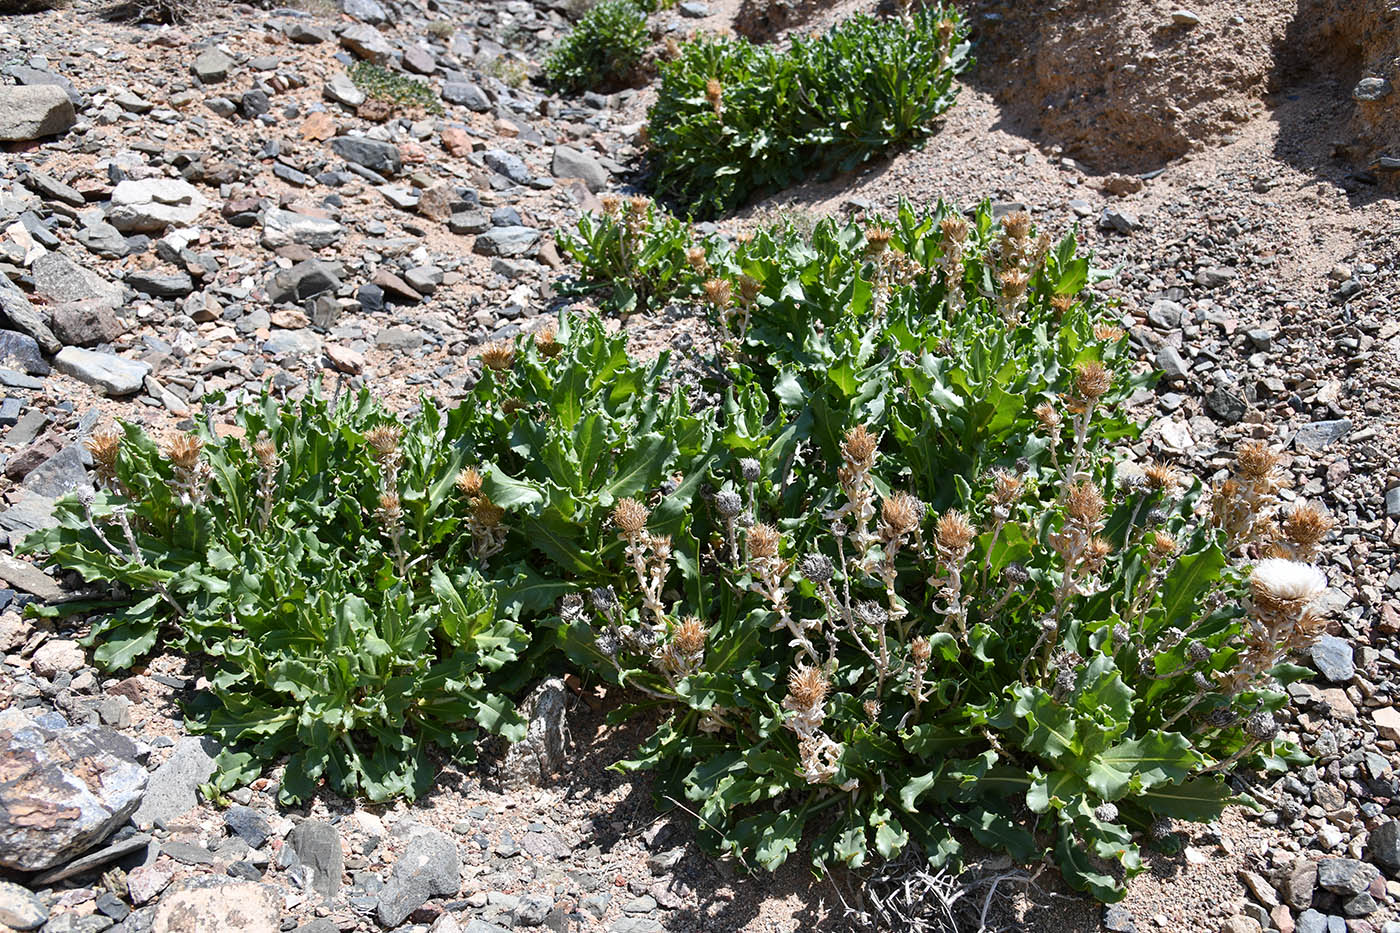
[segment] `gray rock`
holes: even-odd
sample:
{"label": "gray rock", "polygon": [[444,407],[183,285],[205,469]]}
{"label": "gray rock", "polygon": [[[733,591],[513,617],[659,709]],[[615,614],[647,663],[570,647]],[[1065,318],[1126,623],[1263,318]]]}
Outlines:
{"label": "gray rock", "polygon": [[1195,277],[1196,284],[1212,289],[1221,286],[1234,279],[1237,273],[1235,269],[1227,267],[1206,267],[1198,270]]}
{"label": "gray rock", "polygon": [[319,24],[309,23],[294,20],[284,26],[284,33],[292,43],[308,45],[321,43],[329,40],[331,35],[329,30]]}
{"label": "gray rock", "polygon": [[367,95],[356,86],[351,78],[346,73],[336,73],[323,86],[322,94],[325,98],[334,102],[353,108],[357,107],[365,102]]}
{"label": "gray rock", "polygon": [[388,15],[383,6],[374,0],[342,0],[341,5],[342,12],[362,22],[372,25],[378,25],[387,22]]}
{"label": "gray rock", "polygon": [[567,146],[557,146],[554,151],[552,162],[552,173],[557,177],[582,179],[590,191],[597,192],[607,187],[611,177],[609,172],[593,156]]}
{"label": "gray rock", "polygon": [[1227,424],[1235,424],[1242,420],[1248,410],[1248,402],[1239,392],[1228,386],[1217,386],[1208,393],[1205,398],[1206,407],[1219,418]]}
{"label": "gray rock", "polygon": [[34,85],[30,86],[0,86],[0,142],[24,142],[64,133],[78,121],[72,100],[63,88],[55,85]]}
{"label": "gray rock", "polygon": [[0,320],[14,330],[0,331],[0,361],[13,360],[9,366],[32,375],[47,375],[49,367],[39,350],[50,354],[57,353],[62,345],[49,328],[48,324],[34,308],[24,293],[4,275],[0,275]]}
{"label": "gray rock", "polygon": [[502,769],[509,780],[535,784],[544,784],[562,765],[566,748],[566,731],[565,714],[567,693],[563,680],[556,677],[543,680],[522,705],[522,709],[528,710],[529,720],[526,736],[508,749]]}
{"label": "gray rock", "polygon": [[224,814],[225,826],[238,838],[243,840],[250,848],[259,849],[267,840],[271,832],[270,824],[266,817],[249,807],[241,805],[233,805]]}
{"label": "gray rock", "polygon": [[126,237],[112,225],[101,219],[84,227],[75,234],[75,238],[90,251],[101,257],[114,259],[124,257],[129,249]]}
{"label": "gray rock", "polygon": [[79,191],[43,172],[32,170],[20,175],[20,180],[33,191],[49,201],[59,201],[75,207],[86,207],[86,200]]}
{"label": "gray rock", "polygon": [[658,920],[647,917],[626,917],[618,920],[608,927],[608,933],[665,933],[665,929]]}
{"label": "gray rock", "polygon": [[85,855],[61,867],[34,877],[30,882],[36,886],[49,885],[59,881],[85,874],[118,859],[142,850],[149,850],[153,838],[148,834],[138,833]]}
{"label": "gray rock", "polygon": [[405,70],[415,74],[427,76],[434,74],[437,69],[436,59],[430,51],[420,46],[414,45],[406,49],[403,54],[402,63]]}
{"label": "gray rock", "polygon": [[1327,448],[1350,432],[1353,426],[1351,420],[1343,418],[1331,420],[1311,422],[1300,427],[1294,437],[1293,444],[1296,449],[1319,451]]}
{"label": "gray rock", "polygon": [[127,274],[126,283],[139,293],[164,298],[182,297],[191,293],[194,289],[194,284],[190,275],[183,271],[163,274],[145,270],[136,270]]}
{"label": "gray rock", "polygon": [[160,178],[139,181],[127,179],[119,183],[113,191],[107,221],[122,232],[157,232],[171,226],[188,226],[194,223],[202,212],[212,205],[193,185],[181,180]]}
{"label": "gray rock", "polygon": [[145,797],[140,807],[132,816],[132,821],[139,827],[146,828],[158,821],[165,822],[182,816],[198,804],[197,788],[208,781],[215,771],[214,757],[220,750],[217,742],[211,738],[184,737],[178,741],[170,758],[152,773]]}
{"label": "gray rock", "polygon": [[146,377],[151,371],[151,366],[147,362],[130,360],[115,355],[70,346],[61,350],[54,358],[54,367],[64,373],[91,385],[98,386],[112,396],[130,395],[140,390]]}
{"label": "gray rock", "polygon": [[492,224],[489,214],[483,210],[469,210],[453,214],[448,222],[449,230],[458,235],[482,233],[490,229]]}
{"label": "gray rock", "polygon": [[1380,77],[1368,77],[1360,80],[1354,88],[1352,94],[1353,99],[1360,102],[1373,102],[1381,100],[1389,96],[1393,91],[1393,87],[1389,81]]}
{"label": "gray rock", "polygon": [[233,116],[237,111],[238,107],[235,103],[227,98],[220,96],[215,96],[206,99],[205,104],[206,108],[217,115],[226,118]]}
{"label": "gray rock", "polygon": [[1355,674],[1352,645],[1347,641],[1334,635],[1322,635],[1308,650],[1314,668],[1329,681],[1335,683],[1349,683]]}
{"label": "gray rock", "polygon": [[393,48],[379,31],[370,25],[358,24],[346,29],[340,36],[340,44],[358,57],[374,64],[383,65],[389,62],[393,56]]}
{"label": "gray rock", "polygon": [[263,230],[260,243],[265,248],[274,249],[294,243],[317,249],[332,245],[339,239],[343,232],[342,226],[333,220],[270,207],[263,213]]}
{"label": "gray rock", "polygon": [[1119,905],[1109,905],[1104,908],[1103,926],[1112,933],[1137,933],[1135,924],[1129,911]]}
{"label": "gray rock", "polygon": [[242,933],[279,933],[280,900],[273,888],[255,882],[208,876],[201,876],[182,881],[164,893],[155,909],[150,929],[151,933],[214,933],[218,931],[238,931]]}
{"label": "gray rock", "polygon": [[1392,517],[1400,516],[1400,486],[1396,486],[1386,491],[1385,498],[1385,507],[1386,515]]}
{"label": "gray rock", "polygon": [[306,866],[312,871],[311,884],[314,890],[326,897],[334,897],[341,889],[344,862],[339,833],[333,825],[322,821],[308,820],[296,825],[288,836],[288,847],[296,860],[295,864]]}
{"label": "gray rock", "polygon": [[301,262],[288,269],[278,271],[269,280],[265,287],[269,300],[274,303],[305,300],[326,292],[340,289],[341,283],[337,267],[321,260],[312,259]]}
{"label": "gray rock", "polygon": [[231,57],[217,48],[211,47],[202,52],[195,60],[192,67],[193,72],[202,84],[210,84],[224,81],[236,63]]}
{"label": "gray rock", "polygon": [[390,143],[364,137],[350,136],[339,136],[330,140],[330,148],[341,158],[369,169],[381,175],[390,176],[397,175],[401,168],[401,157],[397,146]]}
{"label": "gray rock", "polygon": [[460,891],[460,862],[455,843],[450,837],[440,831],[430,830],[410,840],[403,854],[395,864],[390,878],[379,897],[377,912],[379,922],[386,927],[396,927],[411,913],[434,896],[451,897]]}
{"label": "gray rock", "polygon": [[1328,921],[1326,915],[1314,909],[1309,908],[1305,910],[1298,916],[1295,927],[1295,933],[1328,933]]}
{"label": "gray rock", "polygon": [[497,256],[512,257],[524,254],[537,244],[541,235],[538,230],[523,226],[495,227],[478,236],[475,241],[473,249],[475,253],[486,256]]}
{"label": "gray rock", "polygon": [[462,81],[451,81],[444,83],[441,92],[442,98],[449,103],[464,106],[475,112],[489,112],[492,107],[490,99],[482,89],[474,83]]}
{"label": "gray rock", "polygon": [[520,157],[501,149],[492,149],[482,152],[482,158],[487,167],[517,184],[528,185],[533,181],[533,175]]}
{"label": "gray rock", "polygon": [[125,328],[115,311],[104,302],[96,301],[82,301],[65,304],[53,309],[51,317],[52,328],[55,335],[64,345],[87,347],[102,343],[110,343],[123,333]]}
{"label": "gray rock", "polygon": [[134,742],[103,726],[84,726],[53,730],[38,727],[16,709],[0,715],[0,866],[23,871],[42,871],[73,860],[106,838],[129,818],[141,801],[148,773],[137,761],[138,750]]}
{"label": "gray rock", "polygon": [[1325,858],[1318,863],[1318,884],[1326,890],[1345,895],[1355,895],[1368,890],[1369,886],[1381,874],[1376,867],[1360,860],[1347,858]]}
{"label": "gray rock", "polygon": [[52,304],[92,300],[110,308],[118,307],[122,302],[122,286],[107,281],[95,272],[81,266],[57,252],[49,252],[35,261],[31,269],[34,279],[36,293]]}
{"label": "gray rock", "polygon": [[1343,913],[1349,917],[1359,917],[1368,916],[1379,910],[1379,905],[1373,896],[1368,892],[1363,892],[1345,899],[1343,903]]}
{"label": "gray rock", "polygon": [[262,350],[274,357],[320,355],[322,344],[320,337],[309,329],[296,329],[294,330],[277,330],[263,343]]}
{"label": "gray rock", "polygon": [[269,112],[271,108],[271,103],[267,93],[259,88],[254,88],[245,92],[240,99],[239,110],[246,119],[254,119]]}
{"label": "gray rock", "polygon": [[24,931],[33,930],[44,924],[49,915],[48,909],[37,896],[20,885],[5,881],[0,881],[0,923],[15,930]]}
{"label": "gray rock", "polygon": [[1369,859],[1374,863],[1394,873],[1400,870],[1400,821],[1391,819],[1380,825],[1369,834],[1366,852]]}
{"label": "gray rock", "polygon": [[1113,230],[1119,233],[1127,234],[1142,228],[1142,224],[1136,215],[1128,211],[1119,209],[1105,207],[1101,213],[1099,220],[1099,225],[1101,229]]}
{"label": "gray rock", "polygon": [[692,18],[704,18],[710,15],[711,10],[708,4],[694,0],[684,0],[684,2],[679,3],[677,8],[683,17]]}
{"label": "gray rock", "polygon": [[1184,311],[1181,305],[1176,302],[1165,299],[1159,299],[1153,303],[1148,312],[1147,319],[1150,325],[1159,330],[1169,331],[1179,329]]}
{"label": "gray rock", "polygon": [[16,64],[4,67],[3,71],[16,79],[17,83],[25,86],[50,85],[63,88],[76,108],[84,106],[86,101],[67,77],[49,70]]}

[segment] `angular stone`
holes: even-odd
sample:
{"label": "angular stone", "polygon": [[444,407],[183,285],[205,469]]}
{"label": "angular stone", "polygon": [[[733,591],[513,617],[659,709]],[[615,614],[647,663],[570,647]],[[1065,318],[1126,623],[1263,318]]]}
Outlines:
{"label": "angular stone", "polygon": [[127,180],[119,183],[113,191],[107,221],[122,232],[156,232],[171,226],[189,226],[212,204],[192,185],[182,180],[163,179]]}
{"label": "angular stone", "polygon": [[1360,80],[1354,88],[1352,94],[1353,99],[1362,102],[1376,102],[1384,99],[1393,93],[1393,87],[1389,81],[1380,77],[1368,77]]}
{"label": "angular stone", "polygon": [[1320,451],[1327,448],[1350,432],[1353,426],[1351,420],[1343,418],[1309,423],[1299,428],[1294,437],[1293,442],[1295,448],[1308,451]]}
{"label": "angular stone", "polygon": [[280,900],[273,888],[253,882],[205,876],[188,879],[162,896],[153,917],[150,933],[275,933],[279,933]]}
{"label": "angular stone", "polygon": [[139,391],[145,378],[151,371],[151,366],[147,362],[130,360],[115,355],[70,346],[61,350],[54,359],[54,367],[59,371],[89,384],[97,386],[113,396],[129,395]]}
{"label": "angular stone", "polygon": [[284,33],[291,42],[298,44],[317,44],[329,40],[331,32],[323,26],[294,20],[284,27]]}
{"label": "angular stone", "polygon": [[64,133],[78,121],[73,103],[64,88],[53,85],[34,85],[30,86],[0,86],[0,142],[24,142]]}
{"label": "angular stone", "polygon": [[48,885],[56,882],[88,873],[111,862],[149,847],[153,838],[148,834],[138,833],[89,853],[61,867],[34,877],[31,882],[37,885]]}
{"label": "angular stone", "polygon": [[379,31],[370,25],[357,24],[341,32],[340,44],[358,57],[374,64],[383,65],[389,62],[393,55],[393,48]]}
{"label": "angular stone", "polygon": [[321,349],[321,338],[308,328],[299,330],[281,330],[274,333],[263,343],[262,350],[275,357],[320,355]]}
{"label": "angular stone", "polygon": [[430,830],[410,840],[403,854],[395,864],[390,878],[380,895],[377,910],[379,922],[386,927],[398,926],[411,913],[434,896],[454,897],[460,889],[460,861],[454,841],[442,832]]}
{"label": "angular stone", "polygon": [[182,271],[162,274],[148,270],[137,270],[127,274],[126,283],[137,292],[155,297],[168,298],[184,297],[194,290],[193,280],[189,274]]}
{"label": "angular stone", "polygon": [[203,51],[196,58],[191,69],[202,84],[210,84],[224,81],[236,63],[231,57],[217,48],[212,47]]}
{"label": "angular stone", "polygon": [[260,244],[265,248],[274,249],[294,243],[318,249],[334,244],[344,232],[342,226],[333,220],[270,207],[263,215],[263,231]]}
{"label": "angular stone", "polygon": [[485,92],[477,85],[471,82],[461,81],[449,81],[444,83],[441,92],[442,98],[449,103],[466,107],[474,112],[489,112],[492,108],[491,101]]}
{"label": "angular stone", "polygon": [[314,297],[325,292],[339,289],[341,284],[336,267],[321,260],[312,259],[298,263],[289,269],[280,270],[271,277],[265,287],[269,300],[275,304],[295,300],[299,301]]}
{"label": "angular stone", "polygon": [[322,93],[325,98],[352,108],[357,107],[365,102],[367,95],[357,87],[349,76],[343,73],[336,73],[323,86]]}
{"label": "angular stone", "polygon": [[137,761],[137,747],[130,739],[102,726],[85,726],[54,730],[40,728],[16,709],[0,715],[0,854],[0,866],[23,871],[41,871],[68,862],[98,844],[127,820],[141,801],[148,773]]}
{"label": "angular stone", "polygon": [[475,240],[473,251],[479,255],[512,257],[524,254],[537,244],[541,235],[539,230],[523,226],[495,227],[479,236]]}
{"label": "angular stone", "polygon": [[86,206],[86,201],[81,192],[43,172],[31,170],[20,176],[20,180],[28,187],[47,200],[63,202],[71,206],[80,207]]}
{"label": "angular stone", "polygon": [[611,177],[609,172],[593,156],[567,146],[557,146],[554,151],[551,170],[556,177],[581,179],[589,190],[595,193],[607,187]]}
{"label": "angular stone", "polygon": [[118,307],[122,301],[121,286],[107,281],[95,272],[74,262],[59,252],[49,252],[35,261],[32,267],[36,293],[52,304],[90,300],[110,308]]}
{"label": "angular stone", "polygon": [[1355,673],[1352,645],[1345,640],[1332,635],[1323,635],[1307,650],[1314,666],[1328,681],[1335,683],[1347,683],[1352,679]]}
{"label": "angular stone", "polygon": [[1367,890],[1380,873],[1376,867],[1360,860],[1347,858],[1325,858],[1318,863],[1318,884],[1324,889],[1338,894],[1351,895],[1359,894]]}
{"label": "angular stone", "polygon": [[401,156],[397,146],[390,143],[364,137],[350,136],[339,136],[330,140],[330,148],[341,158],[369,169],[381,175],[390,176],[397,175],[401,168]]}
{"label": "angular stone", "polygon": [[52,639],[47,641],[36,650],[31,660],[31,667],[36,674],[50,680],[62,673],[72,673],[83,667],[86,662],[85,654],[77,642],[65,639]]}
{"label": "angular stone", "polygon": [[110,343],[125,331],[125,326],[114,310],[104,302],[91,300],[68,303],[54,308],[51,319],[53,333],[64,345],[88,347],[103,343]]}
{"label": "angular stone", "polygon": [[218,742],[210,738],[186,737],[178,741],[171,756],[151,774],[149,787],[140,807],[132,816],[132,821],[139,827],[148,827],[159,821],[163,822],[173,820],[190,811],[198,803],[197,788],[209,780],[215,769],[213,756],[219,752]]}
{"label": "angular stone", "polygon": [[482,153],[483,161],[493,171],[520,185],[528,185],[532,182],[534,177],[520,157],[501,149],[491,149]]}
{"label": "angular stone", "polygon": [[14,930],[25,931],[33,930],[43,925],[49,916],[49,911],[37,896],[20,885],[7,881],[0,881],[0,924]]}
{"label": "angular stone", "polygon": [[406,49],[403,54],[402,63],[405,70],[412,73],[426,76],[433,75],[437,69],[436,59],[430,51],[415,45]]}
{"label": "angular stone", "polygon": [[374,25],[382,24],[388,21],[388,14],[380,3],[375,0],[341,0],[341,10],[347,15],[362,22]]}
{"label": "angular stone", "polygon": [[341,889],[344,861],[339,833],[334,826],[323,821],[306,820],[294,827],[287,839],[288,848],[295,857],[295,863],[312,869],[311,884],[314,890],[326,897],[334,897]]}

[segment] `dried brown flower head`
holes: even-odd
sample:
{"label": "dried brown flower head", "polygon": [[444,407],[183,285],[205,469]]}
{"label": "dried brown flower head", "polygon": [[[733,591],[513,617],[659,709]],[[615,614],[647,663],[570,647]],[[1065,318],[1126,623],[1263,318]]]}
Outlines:
{"label": "dried brown flower head", "polygon": [[1007,236],[1013,239],[1022,240],[1029,237],[1031,226],[1031,217],[1026,211],[1016,211],[1008,214],[1002,219],[1002,226]]}
{"label": "dried brown flower head", "polygon": [[483,487],[483,478],[481,474],[476,468],[469,467],[462,470],[458,475],[455,481],[456,488],[464,495],[470,499],[480,495]]}
{"label": "dried brown flower head", "polygon": [[693,246],[686,249],[686,256],[687,262],[695,271],[702,272],[708,268],[708,262],[705,249],[699,246]]}
{"label": "dried brown flower head", "polygon": [[919,636],[910,643],[910,647],[911,655],[916,662],[922,665],[928,661],[931,655],[931,646],[929,640],[925,637]]}
{"label": "dried brown flower head", "polygon": [[632,498],[625,498],[617,502],[613,512],[613,521],[625,535],[630,537],[639,534],[645,529],[649,516],[649,512],[643,504]]}
{"label": "dried brown flower head", "polygon": [[610,193],[604,193],[599,199],[605,214],[609,216],[616,216],[620,210],[622,204],[622,200],[618,195]]}
{"label": "dried brown flower head", "polygon": [[1105,503],[1101,492],[1097,486],[1090,481],[1086,480],[1070,486],[1066,493],[1066,512],[1071,520],[1086,527],[1096,525],[1103,517]]}
{"label": "dried brown flower head", "polygon": [[1003,296],[1008,299],[1018,299],[1026,293],[1030,276],[1019,269],[1011,269],[1000,274],[999,279]]}
{"label": "dried brown flower head", "polygon": [[204,444],[197,436],[187,433],[182,433],[173,437],[167,446],[166,453],[167,457],[176,467],[186,470],[192,470],[198,462]]}
{"label": "dried brown flower head", "polygon": [[818,667],[800,665],[789,674],[787,701],[791,704],[788,708],[800,710],[815,710],[823,705],[829,690],[829,682],[823,671]]}
{"label": "dried brown flower head", "polygon": [[954,214],[946,217],[940,222],[940,229],[945,240],[960,244],[966,240],[969,232],[969,225],[963,217]]}
{"label": "dried brown flower head", "polygon": [[1046,401],[1041,403],[1035,408],[1033,413],[1035,418],[1043,427],[1052,432],[1058,430],[1063,422],[1063,417],[1051,402]]}
{"label": "dried brown flower head", "polygon": [[997,469],[992,471],[993,487],[990,496],[994,504],[1002,506],[1008,505],[1018,499],[1022,492],[1024,484],[1021,478],[1008,470]]}
{"label": "dried brown flower head", "polygon": [[263,468],[269,468],[277,462],[278,457],[275,444],[270,438],[266,431],[261,431],[252,445],[253,454]]}
{"label": "dried brown flower head", "polygon": [[744,303],[751,304],[756,300],[761,291],[762,283],[757,279],[746,274],[741,274],[738,280],[740,295]]}
{"label": "dried brown flower head", "polygon": [[956,23],[950,19],[945,18],[939,20],[936,29],[940,43],[945,45],[949,43],[956,33]]}
{"label": "dried brown flower head", "polygon": [[551,323],[541,328],[534,336],[534,345],[541,356],[547,359],[551,359],[559,354],[563,348],[557,339],[557,331],[555,325]]}
{"label": "dried brown flower head", "polygon": [[113,475],[115,474],[116,463],[123,437],[122,433],[112,430],[93,433],[85,442],[85,446],[99,469]]}
{"label": "dried brown flower head", "polygon": [[923,513],[923,504],[917,497],[905,492],[898,492],[882,500],[882,519],[895,535],[905,535],[917,528]]}
{"label": "dried brown flower head", "polygon": [[1112,376],[1108,369],[1100,362],[1096,360],[1088,360],[1079,364],[1076,369],[1075,382],[1075,390],[1079,398],[1087,402],[1095,401],[1104,395],[1110,387],[1112,382]]}
{"label": "dried brown flower head", "polygon": [[1152,558],[1157,561],[1171,557],[1177,552],[1179,545],[1173,536],[1165,532],[1158,531],[1153,533],[1150,540],[1150,550]]}
{"label": "dried brown flower head", "polygon": [[721,83],[716,78],[709,78],[706,83],[706,96],[716,116],[720,115],[722,107],[722,97],[723,91]]}
{"label": "dried brown flower head", "polygon": [[693,656],[701,654],[704,650],[708,636],[708,632],[702,621],[697,616],[691,615],[684,618],[675,630],[671,642],[677,652],[684,656]]}
{"label": "dried brown flower head", "polygon": [[864,468],[868,468],[873,465],[875,453],[878,447],[879,439],[877,435],[872,434],[864,424],[858,424],[847,431],[843,439],[842,450],[845,457],[851,464]]}
{"label": "dried brown flower head", "polygon": [[1125,332],[1122,328],[1115,325],[1097,324],[1094,329],[1094,336],[1098,340],[1110,343],[1115,343],[1123,337]]}
{"label": "dried brown flower head", "polygon": [[477,522],[486,527],[494,527],[500,524],[504,516],[504,509],[492,502],[489,498],[482,496],[477,501],[473,512],[473,516]]}
{"label": "dried brown flower head", "polygon": [[1050,304],[1057,320],[1061,319],[1066,313],[1072,309],[1076,301],[1075,297],[1071,295],[1063,295],[1057,294],[1052,297]]}
{"label": "dried brown flower head", "polygon": [[680,57],[681,53],[681,47],[673,37],[667,37],[665,44],[665,57],[669,60],[674,60]]}
{"label": "dried brown flower head", "polygon": [[396,493],[386,492],[379,497],[379,508],[378,515],[380,520],[388,524],[397,524],[402,515],[400,499]]}
{"label": "dried brown flower head", "polygon": [[751,558],[773,558],[778,556],[780,541],[780,533],[772,526],[764,523],[760,523],[752,526],[747,535],[747,545]]}
{"label": "dried brown flower head", "polygon": [[634,216],[640,218],[647,214],[651,205],[651,201],[647,197],[639,195],[635,195],[628,198],[626,204],[627,211]]}
{"label": "dried brown flower head", "polygon": [[1252,482],[1263,480],[1271,477],[1280,460],[1280,455],[1266,443],[1261,441],[1246,441],[1238,447],[1236,453],[1238,474],[1243,478]]}
{"label": "dried brown flower head", "polygon": [[732,285],[727,279],[712,278],[705,281],[702,286],[707,301],[717,309],[722,310],[728,308],[732,300]]}
{"label": "dried brown flower head", "polygon": [[484,365],[493,371],[502,371],[509,370],[513,365],[515,358],[515,350],[509,342],[503,341],[495,341],[485,345],[480,352],[480,357]]}
{"label": "dried brown flower head", "polygon": [[935,535],[938,546],[945,551],[953,553],[960,553],[968,550],[976,533],[975,528],[964,513],[956,509],[950,510],[939,517],[935,527]]}
{"label": "dried brown flower head", "polygon": [[1099,564],[1112,553],[1113,547],[1110,541],[1101,536],[1095,535],[1088,541],[1087,556],[1091,563]]}
{"label": "dried brown flower head", "polygon": [[878,257],[886,251],[892,238],[892,233],[889,229],[879,226],[871,226],[865,231],[866,241],[866,254],[873,258]]}
{"label": "dried brown flower head", "polygon": [[371,449],[371,456],[377,461],[384,461],[391,458],[397,454],[403,431],[399,425],[386,423],[375,426],[366,433],[366,440]]}
{"label": "dried brown flower head", "polygon": [[1310,558],[1315,554],[1317,547],[1327,536],[1335,525],[1333,518],[1323,509],[1315,504],[1305,503],[1293,508],[1283,520],[1282,529],[1285,536],[1298,550],[1303,558]]}
{"label": "dried brown flower head", "polygon": [[1144,477],[1150,490],[1166,493],[1172,492],[1180,483],[1180,476],[1170,466],[1153,461],[1144,470]]}

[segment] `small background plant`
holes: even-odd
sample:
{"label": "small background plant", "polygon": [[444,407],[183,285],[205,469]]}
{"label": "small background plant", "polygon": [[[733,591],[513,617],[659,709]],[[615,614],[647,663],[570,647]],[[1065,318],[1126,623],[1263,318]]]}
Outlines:
{"label": "small background plant", "polygon": [[544,65],[544,74],[550,85],[560,91],[575,93],[589,90],[608,91],[627,85],[634,79],[650,41],[645,11],[631,0],[604,0],[587,11],[564,38],[552,49]]}
{"label": "small background plant", "polygon": [[426,83],[392,71],[369,62],[359,61],[350,67],[349,74],[355,85],[382,111],[385,119],[397,109],[410,113],[421,112],[439,115],[443,113],[443,108],[433,88]]}

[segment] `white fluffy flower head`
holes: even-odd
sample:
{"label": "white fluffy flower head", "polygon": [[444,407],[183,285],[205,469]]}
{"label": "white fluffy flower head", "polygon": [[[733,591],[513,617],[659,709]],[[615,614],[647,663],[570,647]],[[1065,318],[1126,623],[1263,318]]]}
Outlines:
{"label": "white fluffy flower head", "polygon": [[1321,570],[1311,564],[1280,558],[1269,558],[1259,562],[1252,571],[1250,582],[1255,591],[1281,602],[1309,601],[1327,588],[1327,581]]}

